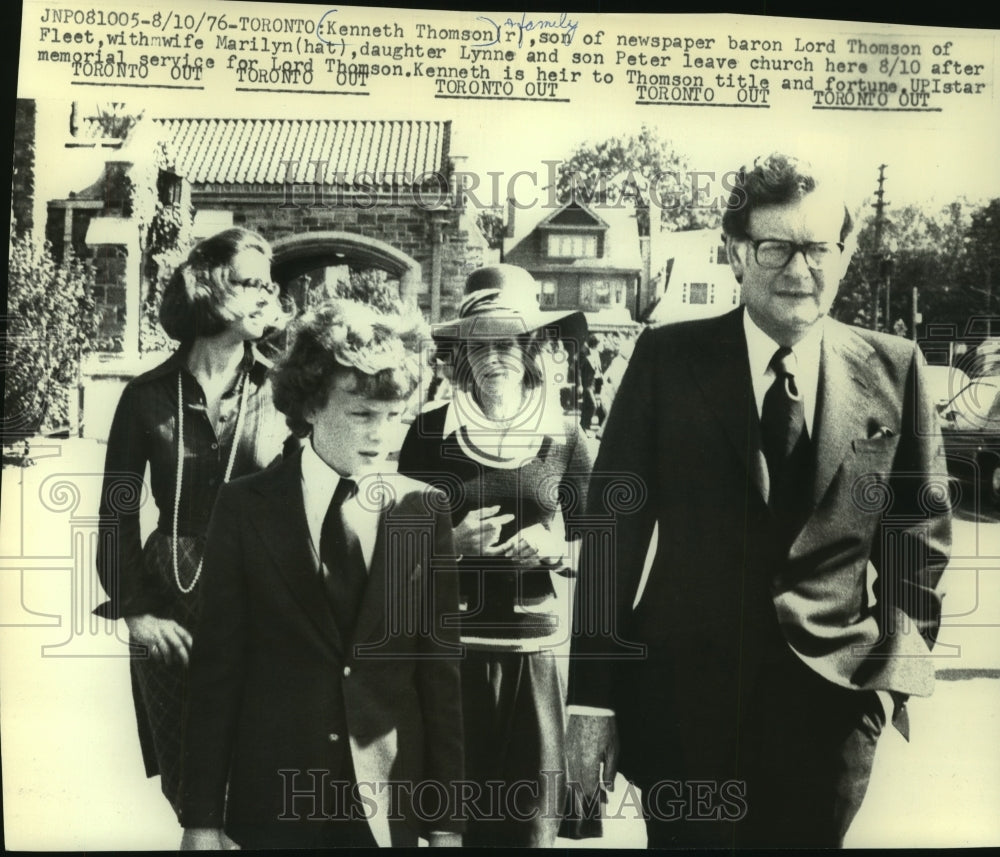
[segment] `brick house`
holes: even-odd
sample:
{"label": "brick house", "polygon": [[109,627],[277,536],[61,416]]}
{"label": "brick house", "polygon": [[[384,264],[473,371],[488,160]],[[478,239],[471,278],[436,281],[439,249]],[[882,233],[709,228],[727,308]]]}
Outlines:
{"label": "brick house", "polygon": [[[193,207],[195,239],[233,225],[260,231],[273,245],[275,279],[285,287],[303,275],[322,276],[326,268],[379,268],[398,286],[401,297],[414,299],[432,321],[447,316],[458,301],[466,274],[483,263],[486,245],[481,233],[458,203],[450,147],[450,121],[392,121],[317,119],[224,119],[180,118],[140,120],[154,125],[153,139],[162,140],[174,164],[172,173],[161,172],[156,186],[162,204]],[[136,224],[130,221],[127,178],[135,164],[150,154],[130,141],[109,136],[106,124],[92,117],[73,124],[65,155],[78,158],[85,176],[89,168],[93,178],[84,186],[48,203],[46,234],[58,255],[70,243],[78,255],[94,259],[98,276],[97,300],[101,312],[103,339],[120,341],[122,353],[138,351],[138,315],[147,274],[140,253]]]}
{"label": "brick house", "polygon": [[[343,280],[348,270],[380,270],[404,299],[413,299],[433,322],[454,314],[468,273],[483,264],[489,252],[481,232],[463,208],[454,182],[450,121],[394,121],[318,119],[270,119],[146,118],[124,136],[109,133],[107,121],[77,117],[75,106],[64,143],[50,144],[49,154],[58,162],[59,182],[49,180],[45,234],[59,258],[67,246],[94,262],[102,348],[85,361],[79,409],[82,434],[104,438],[110,417],[124,382],[162,358],[162,354],[140,355],[140,319],[152,273],[139,241],[140,230],[130,208],[128,179],[150,165],[152,146],[162,144],[174,169],[157,173],[156,192],[162,205],[194,210],[193,237],[197,239],[231,226],[243,226],[263,233],[274,249],[273,275],[286,291],[299,299],[309,283]],[[51,192],[76,180],[57,197]]]}

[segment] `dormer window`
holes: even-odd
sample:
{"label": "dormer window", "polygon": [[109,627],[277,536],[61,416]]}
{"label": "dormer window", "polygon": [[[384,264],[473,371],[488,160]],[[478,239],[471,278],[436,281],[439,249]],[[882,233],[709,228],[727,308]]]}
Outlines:
{"label": "dormer window", "polygon": [[598,254],[598,238],[597,234],[575,233],[548,233],[548,239],[547,256],[558,258],[596,258]]}

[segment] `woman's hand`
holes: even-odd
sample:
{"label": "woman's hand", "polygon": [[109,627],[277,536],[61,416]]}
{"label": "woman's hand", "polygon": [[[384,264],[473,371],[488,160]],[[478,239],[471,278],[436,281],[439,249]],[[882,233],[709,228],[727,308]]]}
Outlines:
{"label": "woman's hand", "polygon": [[145,646],[152,658],[168,665],[177,664],[188,665],[192,641],[192,637],[186,628],[174,621],[148,614],[124,617],[131,637],[135,643]]}
{"label": "woman's hand", "polygon": [[528,565],[536,565],[540,563],[548,565],[557,565],[562,561],[566,551],[566,544],[561,535],[548,529],[542,524],[535,524],[519,531],[502,544],[483,552],[487,555],[503,555]]}
{"label": "woman's hand", "polygon": [[513,520],[515,516],[511,514],[498,515],[499,505],[471,510],[453,530],[455,549],[460,556],[474,556],[497,555],[493,548],[503,526]]}

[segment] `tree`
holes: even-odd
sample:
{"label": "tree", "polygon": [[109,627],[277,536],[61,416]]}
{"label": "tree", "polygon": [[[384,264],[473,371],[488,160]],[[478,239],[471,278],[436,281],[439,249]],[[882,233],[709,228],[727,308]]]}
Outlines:
{"label": "tree", "polygon": [[[349,266],[338,266],[331,269],[321,268],[305,273],[288,284],[288,292],[297,306],[297,311],[305,311],[328,299],[335,298],[348,299],[369,305],[382,312],[397,312],[400,298],[398,281],[390,279],[386,271],[376,268],[364,268]],[[328,270],[337,271],[337,276],[329,277]]]}
{"label": "tree", "polygon": [[876,255],[873,220],[869,220],[858,227],[857,248],[831,308],[831,316],[845,323],[867,328],[871,327],[873,303],[873,292],[879,275]]}
{"label": "tree", "polygon": [[352,269],[347,284],[342,281],[337,285],[336,293],[338,297],[346,298],[367,304],[384,313],[391,313],[397,311],[399,300],[399,282],[389,282],[386,271],[376,268]]}
{"label": "tree", "polygon": [[969,316],[976,313],[977,298],[964,286],[965,236],[969,228],[971,207],[967,201],[959,199],[933,211],[913,205],[905,207],[894,214],[890,222],[888,234],[895,243],[892,271],[890,324],[899,318],[911,321],[913,288],[917,288],[919,302],[925,322],[953,325],[958,335],[964,331]]}
{"label": "tree", "polygon": [[98,103],[95,118],[106,136],[122,140],[127,139],[134,126],[142,119],[143,110],[136,114],[129,111],[126,103],[120,102],[109,102],[102,105]]}
{"label": "tree", "polygon": [[[651,216],[659,211],[658,229],[681,230],[717,225],[721,217],[721,208],[708,192],[695,193],[692,184],[696,181],[685,159],[675,151],[673,144],[644,124],[638,134],[612,137],[602,142],[580,144],[562,167],[557,187],[559,198],[564,202],[574,197],[585,203],[618,206],[634,204],[639,224],[640,235],[649,235],[652,227]],[[703,175],[701,188],[708,182]]]}
{"label": "tree", "polygon": [[8,282],[8,325],[6,347],[6,383],[4,393],[4,443],[67,426],[69,422],[69,396],[74,394],[79,380],[82,357],[89,351],[96,331],[95,308],[93,298],[93,275],[90,266],[68,254],[62,263],[56,263],[48,243],[41,247],[32,241],[31,233],[11,235]]}
{"label": "tree", "polygon": [[[859,226],[858,247],[832,309],[832,314],[842,321],[871,328],[874,299],[873,290],[879,290],[878,329],[895,333],[904,328],[912,334],[913,289],[917,288],[919,308],[926,323],[952,324],[958,336],[963,332],[970,317],[988,310],[982,291],[969,283],[977,278],[970,273],[970,244],[980,248],[987,259],[991,248],[989,228],[970,239],[973,220],[970,203],[961,198],[935,210],[916,204],[894,209],[884,223],[881,246],[875,247],[875,218],[869,218]],[[890,316],[885,315],[885,288],[888,279]],[[997,240],[995,231],[991,240]]]}
{"label": "tree", "polygon": [[141,258],[142,300],[139,345],[140,352],[168,350],[172,345],[159,323],[159,308],[165,284],[175,268],[185,259],[193,241],[193,211],[184,193],[173,193],[173,185],[182,186],[182,177],[175,175],[176,155],[156,124],[141,115],[129,117],[118,111],[116,127],[122,127],[127,138],[126,151],[132,154],[133,160],[127,176],[129,195],[129,215],[137,225]]}
{"label": "tree", "polygon": [[476,218],[476,224],[486,240],[489,249],[498,249],[502,247],[505,231],[502,208],[490,208],[480,211]]}
{"label": "tree", "polygon": [[[1000,315],[1000,301],[995,282],[1000,271],[1000,198],[996,198],[972,214],[971,222],[964,239],[965,259],[964,271],[965,287],[973,300],[978,300],[981,314],[993,319]],[[994,321],[990,332],[1000,334],[1000,329]]]}

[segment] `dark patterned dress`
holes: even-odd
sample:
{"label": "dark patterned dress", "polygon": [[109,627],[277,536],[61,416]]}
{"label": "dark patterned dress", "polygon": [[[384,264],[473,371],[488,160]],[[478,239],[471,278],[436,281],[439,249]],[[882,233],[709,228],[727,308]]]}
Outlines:
{"label": "dark patterned dress", "polygon": [[[525,567],[508,558],[465,556],[459,560],[461,613],[463,719],[467,778],[477,784],[485,797],[493,787],[496,800],[485,799],[479,805],[485,818],[470,818],[462,843],[475,846],[551,847],[567,804],[564,687],[557,652],[570,633],[561,620],[569,612],[556,601],[552,566]],[[409,431],[399,456],[399,472],[442,488],[452,499],[451,516],[455,526],[473,509],[499,505],[499,513],[516,516],[501,530],[500,542],[531,525],[563,526],[572,539],[576,516],[582,513],[591,464],[583,434],[573,418],[548,419],[538,431],[515,428],[500,456],[476,446],[476,433],[463,424],[451,432],[446,426],[452,404],[420,414]]]}
{"label": "dark patterned dress", "polygon": [[[242,371],[222,397],[219,434],[211,423],[200,384],[186,368],[187,351],[183,346],[166,361],[125,385],[109,434],[100,510],[100,535],[97,560],[98,574],[109,599],[93,612],[112,619],[145,614],[172,619],[192,633],[198,613],[201,583],[185,595],[175,581],[172,553],[173,516],[177,465],[176,429],[178,412],[177,381],[180,372],[184,405],[184,457],[178,521],[177,568],[181,584],[188,589],[198,569],[208,524],[218,489],[223,484],[241,406],[242,377],[248,382],[246,407],[231,478],[259,471],[279,456],[288,433],[283,417],[274,409],[267,371],[270,364],[248,345]],[[131,675],[139,736],[147,777],[160,774],[162,791],[176,811],[180,792],[181,724],[187,684],[187,668],[179,664],[167,665],[151,657],[142,647],[132,646]],[[140,531],[140,509],[150,491],[159,513],[157,527],[142,546]],[[148,465],[149,483],[143,484]]]}

